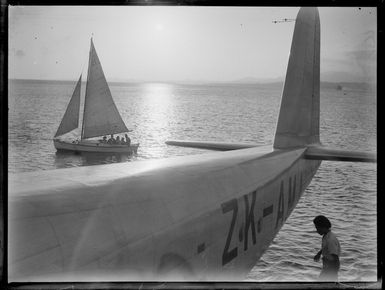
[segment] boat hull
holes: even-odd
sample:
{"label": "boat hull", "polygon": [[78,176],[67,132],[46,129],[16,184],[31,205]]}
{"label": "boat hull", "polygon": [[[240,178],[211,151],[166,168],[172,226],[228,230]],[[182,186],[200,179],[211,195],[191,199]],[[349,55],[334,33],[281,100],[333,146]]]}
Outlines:
{"label": "boat hull", "polygon": [[68,141],[53,140],[55,148],[60,151],[84,152],[107,153],[125,153],[131,154],[136,153],[140,143],[131,144],[130,146],[122,145],[114,145],[88,141],[81,141],[77,143],[73,143]]}

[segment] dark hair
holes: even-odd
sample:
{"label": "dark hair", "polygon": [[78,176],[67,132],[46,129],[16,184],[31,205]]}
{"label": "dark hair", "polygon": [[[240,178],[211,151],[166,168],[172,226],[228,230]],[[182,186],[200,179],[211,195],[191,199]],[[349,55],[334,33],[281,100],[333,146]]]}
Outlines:
{"label": "dark hair", "polygon": [[315,217],[313,221],[313,222],[317,228],[318,227],[331,228],[331,224],[329,220],[329,219],[322,215],[318,215],[320,216]]}

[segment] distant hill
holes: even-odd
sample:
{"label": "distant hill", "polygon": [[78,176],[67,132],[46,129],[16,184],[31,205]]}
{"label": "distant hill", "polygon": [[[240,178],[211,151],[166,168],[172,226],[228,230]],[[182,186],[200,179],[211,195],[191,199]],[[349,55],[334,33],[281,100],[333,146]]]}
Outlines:
{"label": "distant hill", "polygon": [[[374,85],[375,79],[374,75],[366,75],[355,73],[350,72],[334,71],[329,71],[327,72],[321,72],[320,78],[321,82],[336,83],[366,83]],[[231,83],[278,83],[284,81],[284,76],[273,78],[266,78],[246,77],[239,79],[231,81]]]}

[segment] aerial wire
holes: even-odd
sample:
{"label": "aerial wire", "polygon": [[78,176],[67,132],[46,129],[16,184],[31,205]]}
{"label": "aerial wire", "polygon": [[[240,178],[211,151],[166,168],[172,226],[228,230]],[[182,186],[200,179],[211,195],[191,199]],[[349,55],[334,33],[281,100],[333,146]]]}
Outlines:
{"label": "aerial wire", "polygon": [[297,19],[291,19],[285,18],[281,20],[275,20],[271,22],[274,23],[276,23],[274,24],[279,23],[292,22],[296,20]]}

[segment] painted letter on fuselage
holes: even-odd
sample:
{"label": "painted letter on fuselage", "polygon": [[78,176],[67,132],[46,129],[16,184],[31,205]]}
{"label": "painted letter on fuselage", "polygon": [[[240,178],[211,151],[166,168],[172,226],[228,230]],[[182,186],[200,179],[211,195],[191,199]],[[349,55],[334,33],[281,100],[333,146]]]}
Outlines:
{"label": "painted letter on fuselage", "polygon": [[229,249],[231,241],[231,237],[232,237],[236,220],[238,211],[238,204],[237,199],[234,198],[226,202],[221,205],[223,214],[224,213],[226,213],[230,211],[234,211],[233,212],[231,223],[227,237],[225,246],[223,251],[222,258],[222,266],[226,264],[236,257],[238,254],[238,247],[234,247],[230,252]]}
{"label": "painted letter on fuselage", "polygon": [[252,199],[251,204],[249,210],[249,205],[248,194],[244,195],[245,207],[245,212],[246,216],[245,223],[245,231],[244,250],[246,251],[248,247],[248,232],[251,224],[253,244],[257,243],[256,242],[256,234],[254,218],[254,210],[256,198],[256,191],[251,192]]}

